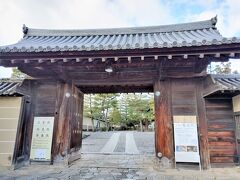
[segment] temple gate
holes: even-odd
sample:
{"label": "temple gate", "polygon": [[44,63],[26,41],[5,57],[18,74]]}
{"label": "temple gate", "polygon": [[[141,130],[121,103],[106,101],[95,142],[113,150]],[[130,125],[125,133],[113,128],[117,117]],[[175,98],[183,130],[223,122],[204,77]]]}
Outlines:
{"label": "temple gate", "polygon": [[212,61],[225,62],[232,58],[240,58],[240,39],[222,37],[215,27],[218,19],[214,18],[210,20],[182,24],[148,27],[107,29],[85,30],[55,30],[33,29],[23,26],[24,37],[16,44],[0,47],[0,65],[7,67],[15,67],[35,79],[24,81],[20,89],[31,98],[31,106],[22,120],[26,130],[17,132],[21,135],[23,145],[17,147],[16,152],[20,152],[14,159],[15,164],[28,161],[30,150],[34,117],[54,117],[53,138],[51,157],[52,163],[63,162],[68,163],[79,157],[79,151],[81,147],[81,141],[75,140],[81,138],[82,132],[81,128],[82,118],[83,93],[116,93],[139,92],[154,92],[155,104],[155,143],[156,155],[160,154],[174,162],[173,116],[196,116],[197,120],[201,162],[204,169],[210,167],[210,160],[208,136],[208,128],[204,95],[207,75],[206,68]]}

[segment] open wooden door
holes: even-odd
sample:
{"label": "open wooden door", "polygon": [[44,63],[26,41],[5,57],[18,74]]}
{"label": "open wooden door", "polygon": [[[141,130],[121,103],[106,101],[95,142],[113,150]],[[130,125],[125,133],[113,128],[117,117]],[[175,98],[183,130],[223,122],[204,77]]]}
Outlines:
{"label": "open wooden door", "polygon": [[28,118],[30,117],[31,104],[30,99],[29,97],[23,97],[22,99],[21,110],[18,125],[16,139],[13,157],[12,165],[13,169],[16,169],[21,167],[25,165],[29,160],[29,151],[27,139]]}
{"label": "open wooden door", "polygon": [[70,139],[70,153],[68,161],[68,163],[70,163],[75,160],[80,158],[80,150],[82,146],[82,133],[83,115],[83,105],[84,95],[79,89],[74,86],[73,85],[72,90],[73,94],[71,106],[72,106],[71,108],[72,112],[71,112],[70,129],[70,134],[71,132]]}

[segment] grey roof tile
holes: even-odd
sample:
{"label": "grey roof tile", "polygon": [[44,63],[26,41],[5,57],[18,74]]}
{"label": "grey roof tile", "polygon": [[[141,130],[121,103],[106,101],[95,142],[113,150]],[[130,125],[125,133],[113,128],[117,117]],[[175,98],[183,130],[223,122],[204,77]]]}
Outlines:
{"label": "grey roof tile", "polygon": [[236,74],[224,75],[218,74],[214,74],[212,75],[211,75],[215,82],[215,83],[221,87],[221,90],[240,90],[240,75],[238,74],[234,75]]}
{"label": "grey roof tile", "polygon": [[73,51],[91,51],[106,50],[129,49],[158,48],[184,47],[208,45],[216,45],[232,43],[239,43],[240,39],[236,38],[224,38],[217,30],[215,26],[216,22],[216,18],[206,21],[170,25],[158,26],[144,27],[126,28],[104,29],[78,30],[59,30],[33,29],[24,27],[25,36],[16,44],[0,47],[0,53],[11,52],[40,52]]}
{"label": "grey roof tile", "polygon": [[18,95],[22,94],[18,92],[17,89],[21,84],[21,82],[19,81],[2,81],[1,79],[0,84],[0,96],[9,96]]}

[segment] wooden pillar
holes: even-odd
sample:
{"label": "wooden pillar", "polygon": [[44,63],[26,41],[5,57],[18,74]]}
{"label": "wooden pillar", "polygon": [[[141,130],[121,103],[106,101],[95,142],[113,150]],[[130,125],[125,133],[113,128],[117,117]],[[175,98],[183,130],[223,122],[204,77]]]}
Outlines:
{"label": "wooden pillar", "polygon": [[196,81],[196,89],[197,107],[197,111],[199,127],[199,133],[200,139],[199,137],[200,143],[200,154],[202,166],[203,169],[207,169],[210,168],[210,158],[209,153],[208,134],[208,128],[207,123],[206,112],[205,101],[203,97],[203,85],[202,80],[198,80],[200,81]]}
{"label": "wooden pillar", "polygon": [[[154,91],[155,111],[155,147],[156,155],[158,155],[158,153],[162,153],[162,156],[168,158],[171,162],[174,158],[173,137],[172,121],[171,108],[171,85],[170,80],[165,80],[167,81],[159,81],[155,82],[154,87]],[[158,97],[156,91],[160,91],[160,95]]]}
{"label": "wooden pillar", "polygon": [[71,135],[70,128],[71,113],[72,91],[72,86],[73,85],[69,84],[58,83],[57,86],[57,94],[56,99],[55,114],[54,131],[52,147],[52,158],[54,162],[55,163],[62,162],[64,161],[66,165],[68,162],[68,158],[67,156],[69,152],[70,148],[70,133]]}

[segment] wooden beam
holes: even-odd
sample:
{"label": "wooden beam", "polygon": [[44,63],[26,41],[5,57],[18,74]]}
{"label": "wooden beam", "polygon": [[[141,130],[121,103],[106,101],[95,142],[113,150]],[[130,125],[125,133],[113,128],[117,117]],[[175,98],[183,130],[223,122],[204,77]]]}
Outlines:
{"label": "wooden beam", "polygon": [[203,97],[203,93],[204,89],[203,86],[203,82],[200,78],[200,80],[196,81],[196,95],[197,107],[198,121],[199,125],[200,143],[200,154],[202,167],[203,169],[207,169],[210,168],[210,157],[209,152],[208,133],[208,128],[207,123],[206,110],[205,101]]}
{"label": "wooden beam", "polygon": [[[155,82],[154,87],[154,92],[155,112],[155,151],[157,156],[158,154],[159,153],[160,153],[171,161],[174,159],[173,135],[171,107],[171,85],[169,80],[167,81],[159,81],[159,80]],[[160,92],[160,94],[158,97],[156,92]]]}
{"label": "wooden beam", "polygon": [[152,79],[144,78],[146,79],[140,78],[142,79],[137,78],[139,79],[135,79],[127,80],[127,81],[124,79],[120,79],[117,81],[114,79],[108,79],[107,81],[105,80],[92,80],[90,81],[85,79],[85,80],[74,79],[74,82],[77,84],[75,85],[82,86],[91,86],[96,85],[100,86],[105,85],[133,85],[131,84],[138,85],[142,84],[146,85],[153,84],[153,80]]}
{"label": "wooden beam", "polygon": [[29,89],[29,95],[31,98],[31,102],[30,106],[31,106],[29,111],[27,115],[24,120],[27,122],[25,126],[26,130],[24,131],[26,131],[24,135],[25,137],[24,148],[24,152],[28,155],[27,157],[29,161],[31,148],[32,133],[34,120],[34,116],[36,105],[37,89],[38,89],[37,84],[36,82],[32,82],[30,81],[28,85]]}
{"label": "wooden beam", "polygon": [[94,57],[92,58],[99,57],[97,58],[104,57],[115,57],[138,56],[145,55],[143,56],[159,55],[159,51],[161,51],[161,55],[163,56],[167,56],[170,54],[175,56],[183,54],[196,55],[201,53],[208,54],[213,54],[221,52],[221,54],[228,54],[232,52],[239,54],[240,50],[239,52],[240,45],[239,43],[235,43],[233,44],[211,45],[188,47],[156,48],[148,49],[150,48],[142,49],[126,49],[114,50],[104,51],[106,50],[98,51],[64,51],[60,53],[58,51],[56,52],[28,52],[30,53],[23,52],[5,53],[1,53],[0,58],[3,59],[23,59],[27,58],[31,59],[44,58],[74,58],[79,57],[83,58]]}

